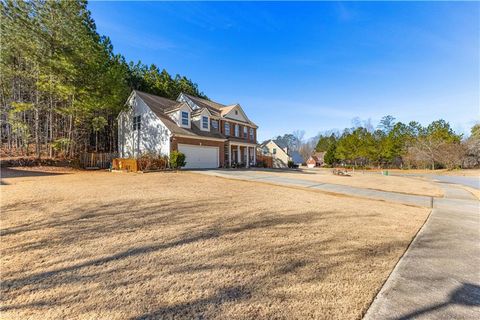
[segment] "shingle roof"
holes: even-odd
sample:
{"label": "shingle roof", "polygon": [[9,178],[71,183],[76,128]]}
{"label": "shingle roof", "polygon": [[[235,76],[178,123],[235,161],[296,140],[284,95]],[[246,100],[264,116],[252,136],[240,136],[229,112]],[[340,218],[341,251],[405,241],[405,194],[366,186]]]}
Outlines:
{"label": "shingle roof", "polygon": [[187,94],[183,94],[187,97],[200,107],[204,107],[216,109],[214,110],[219,111],[225,107],[225,105],[212,101],[205,99],[193,96]]}
{"label": "shingle roof", "polygon": [[191,129],[179,127],[165,112],[170,111],[179,107],[185,103],[171,100],[161,97],[150,94],[145,93],[134,89],[135,94],[141,99],[143,100],[156,116],[160,118],[165,125],[172,133],[177,134],[185,135],[195,137],[207,137],[214,138],[225,139],[225,136],[218,132],[212,131],[203,131],[198,128],[192,121],[191,124]]}
{"label": "shingle roof", "polygon": [[154,108],[155,109],[159,111],[164,112],[170,109],[174,109],[180,106],[182,104],[179,102],[175,101],[162,97],[146,93],[141,91],[135,90],[134,91],[154,112]]}
{"label": "shingle roof", "polygon": [[262,147],[266,146],[269,142],[273,142],[274,143],[279,147],[283,149],[287,148],[286,147],[286,145],[276,140],[270,139],[265,141],[260,144],[260,147]]}
{"label": "shingle roof", "polygon": [[274,142],[281,148],[283,149],[287,148],[287,145],[284,143],[278,140],[271,140]]}

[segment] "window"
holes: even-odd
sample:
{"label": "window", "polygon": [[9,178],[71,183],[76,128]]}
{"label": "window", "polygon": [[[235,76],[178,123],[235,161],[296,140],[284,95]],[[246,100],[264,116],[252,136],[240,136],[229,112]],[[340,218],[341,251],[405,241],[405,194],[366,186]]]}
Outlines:
{"label": "window", "polygon": [[212,120],[211,124],[214,129],[218,130],[218,120]]}
{"label": "window", "polygon": [[182,125],[187,126],[189,125],[189,113],[184,111],[182,111],[181,114],[181,121]]}
{"label": "window", "polygon": [[238,110],[235,110],[235,115],[238,115]]}
{"label": "window", "polygon": [[136,130],[140,130],[141,128],[141,116],[134,116],[133,119],[133,128],[134,132]]}
{"label": "window", "polygon": [[225,123],[225,135],[229,136],[230,134],[230,124],[226,122]]}
{"label": "window", "polygon": [[239,125],[237,124],[235,124],[235,136],[238,137],[239,135]]}
{"label": "window", "polygon": [[204,129],[208,129],[209,127],[209,118],[206,116],[202,116],[202,128]]}
{"label": "window", "polygon": [[276,154],[276,150],[277,152],[276,148],[273,148],[273,149],[272,153],[275,154]]}
{"label": "window", "polygon": [[243,127],[243,136],[246,140],[248,136],[248,131],[247,127]]}
{"label": "window", "polygon": [[252,128],[250,128],[250,140],[253,141],[254,139],[254,129]]}

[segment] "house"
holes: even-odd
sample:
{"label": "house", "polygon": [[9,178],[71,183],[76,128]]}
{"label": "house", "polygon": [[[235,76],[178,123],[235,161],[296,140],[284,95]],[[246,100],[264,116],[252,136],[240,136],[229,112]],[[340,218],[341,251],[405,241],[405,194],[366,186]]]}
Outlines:
{"label": "house", "polygon": [[295,151],[294,151],[290,153],[291,161],[295,164],[293,165],[299,166],[303,164],[305,162],[303,157],[299,152]]}
{"label": "house", "polygon": [[310,168],[322,166],[324,165],[324,158],[325,152],[315,152],[307,161],[307,167]]}
{"label": "house", "polygon": [[272,140],[267,140],[260,145],[260,149],[263,155],[270,156],[273,158],[273,168],[284,168],[288,167],[288,162],[292,161],[296,164],[300,165],[303,163],[303,159],[298,152],[290,152],[287,146],[280,141]]}
{"label": "house", "polygon": [[186,168],[214,168],[230,166],[234,164],[241,164],[247,167],[256,163],[257,132],[258,126],[249,119],[239,104],[226,105],[181,93],[175,101],[154,95],[134,90],[126,101],[127,108],[118,115],[118,146],[120,157],[137,157],[145,153],[151,153],[168,156],[174,149],[186,154]]}

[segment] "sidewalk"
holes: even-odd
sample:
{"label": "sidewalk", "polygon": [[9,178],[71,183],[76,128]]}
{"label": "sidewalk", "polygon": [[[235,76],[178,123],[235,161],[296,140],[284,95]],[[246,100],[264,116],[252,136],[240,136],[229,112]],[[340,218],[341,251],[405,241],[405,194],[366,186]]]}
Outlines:
{"label": "sidewalk", "polygon": [[434,208],[428,220],[394,270],[379,293],[365,316],[363,320],[405,319],[480,319],[480,234],[479,201],[474,199],[470,193],[454,186],[442,183],[441,186],[445,189],[446,199],[435,199]]}

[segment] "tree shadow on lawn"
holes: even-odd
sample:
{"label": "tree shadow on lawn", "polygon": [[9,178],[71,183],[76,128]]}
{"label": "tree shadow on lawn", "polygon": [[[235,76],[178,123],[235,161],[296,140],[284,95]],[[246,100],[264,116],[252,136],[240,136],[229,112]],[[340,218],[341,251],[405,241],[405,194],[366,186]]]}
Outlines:
{"label": "tree shadow on lawn", "polygon": [[67,172],[50,171],[32,170],[26,170],[28,169],[22,170],[23,169],[14,168],[2,167],[1,169],[0,167],[0,172],[1,178],[12,178],[31,177],[50,176],[61,175],[70,174]]}
{"label": "tree shadow on lawn", "polygon": [[[76,289],[55,298],[41,300],[42,293],[71,284],[77,284],[80,289],[84,283],[95,281],[104,282],[107,276],[109,288],[151,281],[151,276],[135,272],[139,266],[135,259],[154,253],[161,253],[163,258],[148,262],[158,267],[162,264],[172,269],[169,273],[181,278],[183,274],[192,274],[204,270],[229,269],[233,272],[255,267],[255,264],[229,263],[209,263],[210,252],[201,260],[181,264],[163,255],[166,251],[203,242],[229,238],[236,235],[254,231],[264,232],[276,229],[286,232],[296,229],[299,224],[313,223],[321,219],[363,217],[370,215],[340,215],[334,212],[316,212],[296,213],[247,210],[239,214],[227,216],[217,215],[209,219],[201,215],[213,207],[228,207],[228,199],[212,198],[208,201],[193,204],[186,201],[168,200],[144,202],[130,201],[79,205],[48,221],[26,224],[20,227],[10,228],[1,236],[19,236],[23,233],[52,228],[56,230],[55,236],[20,244],[10,248],[10,254],[30,254],[37,249],[79,245],[79,239],[98,239],[100,247],[103,239],[125,232],[139,232],[147,228],[160,229],[175,225],[180,231],[174,238],[155,240],[143,245],[135,245],[108,255],[93,257],[68,265],[17,277],[7,277],[13,274],[5,274],[1,286],[3,311],[33,308],[52,308],[56,306],[66,307],[72,304],[86,304],[84,308],[92,307],[97,301],[82,302],[82,295],[87,300],[92,293]],[[272,262],[274,271],[243,279],[247,283],[217,287],[214,294],[189,301],[157,306],[155,310],[142,313],[134,318],[142,319],[188,315],[195,317],[209,312],[210,308],[217,310],[226,303],[248,300],[259,288],[271,286],[269,278],[294,275],[315,261],[295,255],[299,252],[315,251],[327,256],[342,257],[339,261],[325,262],[304,276],[298,277],[295,281],[317,282],[343,265],[371,257],[372,253],[380,255],[398,247],[406,248],[405,242],[385,242],[376,248],[347,248],[335,253],[326,252],[330,243],[339,239],[327,238],[322,240],[310,239],[299,243],[287,243],[279,245],[274,243],[240,243],[237,251],[224,248],[218,250],[217,257],[237,255],[253,250],[253,255],[274,250],[289,258]],[[39,297],[36,302],[8,304],[11,300],[23,295],[31,295]],[[131,275],[128,281],[109,276],[125,271]],[[40,265],[43,270],[64,262],[63,260],[48,264]],[[192,222],[197,223],[198,227],[192,229]],[[96,305],[97,310],[108,306]]]}

